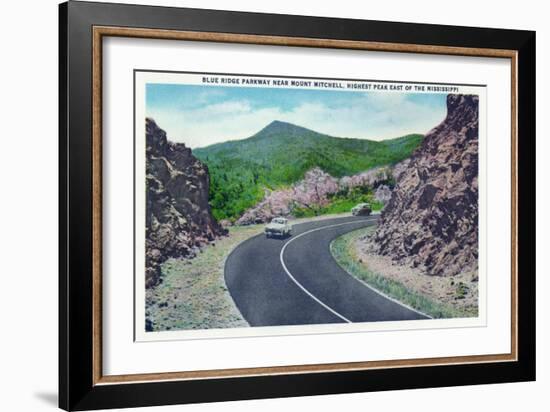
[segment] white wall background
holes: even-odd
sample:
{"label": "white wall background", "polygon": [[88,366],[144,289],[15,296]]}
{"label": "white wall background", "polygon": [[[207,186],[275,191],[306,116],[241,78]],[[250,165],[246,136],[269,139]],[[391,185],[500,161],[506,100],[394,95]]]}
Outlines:
{"label": "white wall background", "polygon": [[[36,411],[55,410],[57,402],[57,74],[57,0],[28,0],[24,2],[5,2],[0,13],[1,64],[0,103],[1,122],[0,131],[0,179],[2,192],[0,206],[0,256],[2,336],[0,343],[0,409],[7,411]],[[541,177],[550,175],[550,162],[545,161],[549,153],[548,126],[543,121],[550,108],[545,93],[550,92],[548,85],[550,34],[544,2],[534,0],[489,2],[466,0],[459,2],[388,0],[383,2],[278,0],[270,2],[247,0],[162,1],[148,0],[149,4],[279,13],[460,25],[529,29],[537,31],[537,118],[538,223],[537,274],[538,382],[528,383],[298,398],[150,408],[145,410],[211,411],[354,410],[460,411],[487,408],[500,411],[547,410],[548,402],[545,391],[550,387],[550,360],[548,351],[550,334],[549,305],[545,292],[550,286],[548,276],[549,266],[543,255],[550,245],[544,236],[550,228],[544,206],[550,201],[546,182]]]}

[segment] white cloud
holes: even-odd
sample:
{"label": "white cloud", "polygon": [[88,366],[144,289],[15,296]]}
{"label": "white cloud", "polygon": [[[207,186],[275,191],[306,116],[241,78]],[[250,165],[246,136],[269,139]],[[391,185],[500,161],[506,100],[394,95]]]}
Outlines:
{"label": "white cloud", "polygon": [[304,103],[289,111],[284,111],[277,107],[254,109],[247,100],[231,101],[209,105],[193,110],[161,110],[148,113],[167,133],[170,140],[184,143],[190,147],[201,147],[224,141],[246,138],[252,135],[274,120],[285,121],[323,133],[339,137],[365,138],[375,140],[380,140],[396,137],[410,133],[425,133],[442,121],[445,115],[445,108],[436,109],[431,105],[424,105],[412,102],[402,94],[392,93],[372,93],[364,96],[360,101],[354,99],[354,104],[344,104],[334,107],[329,107],[321,103]]}
{"label": "white cloud", "polygon": [[197,115],[199,120],[207,116],[222,116],[227,115],[231,116],[236,115],[241,115],[252,111],[250,104],[246,101],[229,101],[220,103],[208,105],[204,109],[190,110],[188,112],[194,119]]}

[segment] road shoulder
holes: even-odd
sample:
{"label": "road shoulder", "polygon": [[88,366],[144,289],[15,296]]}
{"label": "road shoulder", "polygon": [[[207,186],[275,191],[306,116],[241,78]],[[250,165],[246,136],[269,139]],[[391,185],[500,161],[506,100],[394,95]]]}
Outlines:
{"label": "road shoulder", "polygon": [[[333,240],[330,246],[331,253],[335,260],[347,273],[387,296],[434,318],[477,317],[477,304],[471,303],[477,301],[477,282],[472,282],[467,275],[461,277],[445,278],[426,275],[417,270],[397,265],[385,257],[366,253],[360,246],[362,239],[373,231],[374,227],[350,232]],[[465,289],[471,295],[469,299],[465,298]]]}

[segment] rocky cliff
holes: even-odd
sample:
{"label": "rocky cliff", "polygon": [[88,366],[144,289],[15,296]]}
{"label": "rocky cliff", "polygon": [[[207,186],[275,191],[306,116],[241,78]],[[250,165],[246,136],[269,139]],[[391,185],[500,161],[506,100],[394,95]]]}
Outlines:
{"label": "rocky cliff", "polygon": [[212,216],[208,202],[209,178],[207,167],[192,155],[191,150],[183,144],[168,141],[165,132],[151,119],[146,119],[146,287],[152,287],[160,281],[160,264],[171,257],[192,257],[201,246],[226,233]]}
{"label": "rocky cliff", "polygon": [[421,144],[408,161],[401,164],[400,170],[394,170],[396,184],[391,197],[383,212],[377,229],[370,244],[375,252],[391,257],[393,261],[421,269],[431,275],[452,276],[463,272],[477,272],[478,244],[478,97],[471,95],[448,95],[447,100],[447,115],[443,122],[428,133]]}

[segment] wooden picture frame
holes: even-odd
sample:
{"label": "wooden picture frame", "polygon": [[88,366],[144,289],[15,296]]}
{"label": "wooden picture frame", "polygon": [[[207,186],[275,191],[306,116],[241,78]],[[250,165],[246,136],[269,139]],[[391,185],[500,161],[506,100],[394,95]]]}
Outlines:
{"label": "wooden picture frame", "polygon": [[[60,96],[59,187],[60,191],[59,300],[59,406],[66,410],[80,410],[326,394],[535,380],[535,32],[523,31],[279,15],[82,2],[60,4],[60,63],[59,78]],[[102,182],[110,178],[102,173],[102,42],[105,37],[116,37],[284,46],[499,58],[511,61],[511,184],[512,189],[510,225],[512,229],[511,256],[511,352],[502,354],[262,367],[120,375],[103,375],[102,367]]]}

